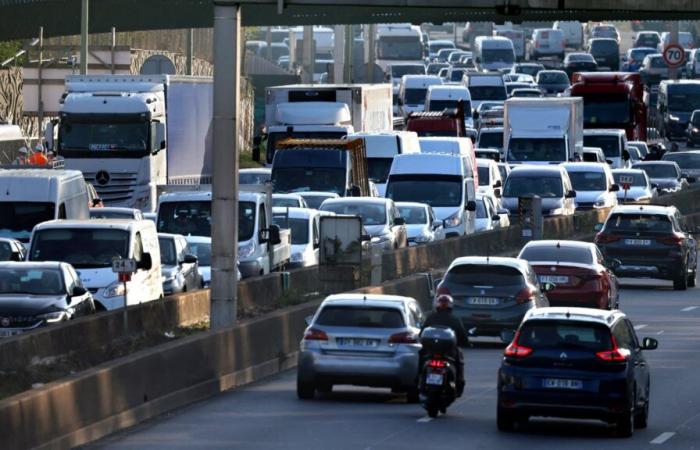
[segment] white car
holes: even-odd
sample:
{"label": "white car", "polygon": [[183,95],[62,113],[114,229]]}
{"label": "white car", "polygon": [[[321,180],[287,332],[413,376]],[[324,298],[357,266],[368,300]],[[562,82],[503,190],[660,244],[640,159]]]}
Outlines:
{"label": "white car", "polygon": [[[200,236],[185,236],[191,251],[198,259],[198,267],[202,288],[209,288],[211,284],[211,271],[212,257],[211,238]],[[239,282],[242,279],[240,271],[237,266],[237,278]]]}
{"label": "white car", "polygon": [[[630,203],[637,204],[645,204],[652,203],[657,197],[657,191],[652,185],[646,172],[640,169],[616,169],[612,171],[615,182],[620,186],[620,190],[616,192],[619,204],[626,204]],[[624,187],[630,187],[626,191]]]}
{"label": "white car", "polygon": [[476,210],[475,231],[478,232],[491,230],[510,226],[510,221],[507,210],[499,210],[494,204],[490,196],[483,195],[476,195]]}
{"label": "white car", "polygon": [[405,219],[409,246],[413,246],[441,240],[445,239],[445,231],[443,225],[443,221],[437,219],[434,212],[430,206],[424,203],[406,202],[397,202],[395,206],[399,209],[399,214]]}
{"label": "white car", "polygon": [[289,229],[291,232],[291,242],[292,244],[289,268],[308,267],[318,265],[319,261],[320,225],[320,220],[321,213],[317,210],[297,208],[274,207],[273,210],[273,224],[277,225],[282,229]]}
{"label": "white car", "polygon": [[341,197],[336,193],[329,192],[309,191],[304,192],[298,192],[297,194],[301,196],[305,201],[308,208],[314,209],[318,209],[323,202],[328,199],[336,199]]}
{"label": "white car", "polygon": [[503,181],[497,163],[491,159],[477,158],[478,175],[479,181],[477,192],[479,194],[490,197],[492,203],[498,207],[500,204],[501,190],[503,185]]}
{"label": "white car", "polygon": [[606,208],[611,208],[618,205],[617,194],[619,188],[614,179],[609,164],[605,163],[598,163],[576,162],[574,163],[563,163],[562,166],[566,169],[573,188],[576,192],[576,207],[577,211]]}
{"label": "white car", "polygon": [[272,207],[306,208],[308,207],[303,197],[298,194],[294,193],[276,193],[272,195]]}

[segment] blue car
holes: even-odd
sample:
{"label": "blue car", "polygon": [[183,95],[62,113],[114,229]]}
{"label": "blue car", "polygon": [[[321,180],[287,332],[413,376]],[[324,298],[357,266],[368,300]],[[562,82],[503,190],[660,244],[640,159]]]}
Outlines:
{"label": "blue car", "polygon": [[506,348],[498,376],[497,424],[500,431],[511,431],[516,422],[525,422],[532,416],[596,419],[615,424],[619,435],[623,437],[631,436],[635,428],[646,428],[648,419],[650,391],[650,374],[642,351],[656,349],[659,343],[651,338],[638,339],[631,322],[622,312],[583,308],[539,308],[530,310],[524,318],[510,345]]}
{"label": "blue car", "polygon": [[649,54],[654,54],[659,52],[656,48],[644,47],[638,47],[636,48],[632,48],[627,51],[625,61],[622,66],[622,71],[631,72],[637,72],[642,67],[642,63],[645,57]]}

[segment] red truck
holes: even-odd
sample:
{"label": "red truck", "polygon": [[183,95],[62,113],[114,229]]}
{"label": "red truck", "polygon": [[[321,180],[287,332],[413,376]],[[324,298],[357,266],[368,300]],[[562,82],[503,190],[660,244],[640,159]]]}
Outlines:
{"label": "red truck", "polygon": [[441,112],[418,112],[410,113],[406,120],[406,130],[416,132],[419,137],[469,137],[474,144],[477,134],[475,129],[465,127],[465,113],[463,103],[459,101],[456,108],[450,109],[446,109]]}
{"label": "red truck", "polygon": [[636,73],[614,72],[581,72],[573,74],[570,95],[574,97],[582,97],[584,104],[584,128],[622,129],[626,131],[627,139],[631,141],[647,141],[647,109],[643,98],[644,90],[640,75]]}

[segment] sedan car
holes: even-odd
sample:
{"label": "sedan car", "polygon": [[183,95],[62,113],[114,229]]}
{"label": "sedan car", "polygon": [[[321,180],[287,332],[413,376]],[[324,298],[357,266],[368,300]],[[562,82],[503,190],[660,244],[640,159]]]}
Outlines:
{"label": "sedan car", "polygon": [[445,239],[445,234],[443,221],[437,219],[431,206],[424,203],[404,202],[396,202],[399,213],[405,220],[409,246],[413,246],[441,240]]}
{"label": "sedan car", "polygon": [[632,168],[644,170],[650,178],[651,183],[656,185],[660,194],[667,194],[677,192],[687,187],[690,181],[695,181],[694,177],[690,177],[682,173],[677,163],[672,161],[645,161],[633,165]]}
{"label": "sedan car", "polygon": [[672,280],[675,290],[685,290],[688,286],[694,287],[696,283],[697,267],[697,243],[686,224],[684,219],[676,207],[624,205],[614,208],[596,236],[595,241],[607,261],[616,261],[612,269],[618,277],[652,278]]}
{"label": "sedan car", "polygon": [[700,175],[700,150],[693,150],[689,151],[685,151],[667,153],[662,157],[662,161],[668,161],[675,162],[680,168],[682,175],[697,179]]}
{"label": "sedan car", "polygon": [[576,210],[581,211],[595,209],[608,208],[618,205],[616,193],[620,187],[615,183],[610,166],[606,163],[598,163],[578,162],[576,163],[566,163],[562,164],[569,176],[573,188],[576,192]]}
{"label": "sedan car", "polygon": [[19,241],[15,239],[9,238],[0,238],[0,261],[23,261],[26,256],[26,250],[23,244]]}
{"label": "sedan car", "polygon": [[621,188],[617,192],[618,204],[645,204],[652,203],[657,197],[656,185],[652,185],[647,174],[643,170],[637,169],[615,169],[612,171],[615,182]]}
{"label": "sedan car", "polygon": [[647,428],[650,397],[650,375],[643,351],[656,349],[659,342],[649,337],[639,342],[632,323],[621,311],[604,311],[586,308],[543,308],[530,311],[525,317],[512,341],[505,351],[498,374],[497,425],[500,431],[511,431],[517,421],[525,422],[532,416],[596,419],[615,424],[618,434],[623,437],[631,436],[635,428]]}
{"label": "sedan car", "polygon": [[407,392],[407,402],[418,402],[418,394],[416,380],[419,368],[419,354],[421,347],[418,341],[423,315],[417,300],[409,297],[363,294],[340,294],[327,297],[312,318],[307,319],[308,326],[302,339],[298,356],[297,395],[300,399],[312,399],[317,391],[323,393],[330,393],[335,385],[346,384],[390,388]]}
{"label": "sedan car", "polygon": [[193,254],[185,237],[181,235],[163,233],[159,233],[158,237],[161,259],[161,269],[163,281],[163,290],[165,295],[170,295],[199,289],[202,285],[198,269],[198,258]]}
{"label": "sedan car", "polygon": [[63,322],[75,318],[95,313],[95,305],[91,293],[83,287],[79,277],[71,265],[66,263],[52,262],[31,263],[23,262],[0,262],[0,337],[6,337],[24,333],[43,326]]}
{"label": "sedan car", "polygon": [[598,65],[592,55],[588,53],[575,53],[568,53],[563,62],[563,69],[569,77],[570,79],[575,72],[592,72],[597,71]]}
{"label": "sedan car", "polygon": [[526,313],[532,309],[548,306],[548,301],[544,291],[554,286],[541,287],[536,274],[527,261],[515,258],[470,256],[454,259],[437,287],[437,295],[447,294],[452,296],[454,300],[453,314],[459,318],[472,335],[500,336],[503,331],[516,329]]}
{"label": "sedan car", "polygon": [[594,243],[575,241],[559,241],[542,240],[528,242],[517,257],[528,261],[538,276],[540,283],[551,283],[556,287],[547,293],[550,306],[567,306],[595,308],[612,310],[618,308],[619,298],[619,283],[613,272],[607,267],[602,255]]}
{"label": "sedan car", "polygon": [[570,81],[566,72],[559,70],[544,70],[539,72],[536,79],[538,87],[547,95],[555,95],[560,94],[567,90],[570,86]]}

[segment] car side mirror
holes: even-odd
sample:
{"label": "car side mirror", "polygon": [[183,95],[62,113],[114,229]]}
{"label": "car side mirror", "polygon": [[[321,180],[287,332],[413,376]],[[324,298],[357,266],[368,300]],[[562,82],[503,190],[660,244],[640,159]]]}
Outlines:
{"label": "car side mirror", "polygon": [[361,236],[361,241],[365,242],[367,241],[371,241],[371,236],[369,234],[365,233],[364,232]]}
{"label": "car side mirror", "polygon": [[401,217],[396,217],[394,220],[394,225],[399,226],[405,225],[406,223],[405,218]]}
{"label": "car side mirror", "polygon": [[195,255],[191,254],[187,254],[184,256],[183,263],[186,264],[194,264],[198,262],[198,257]]}
{"label": "car side mirror", "polygon": [[601,232],[604,226],[604,224],[602,223],[598,223],[594,226],[594,230],[597,232]]}
{"label": "car side mirror", "polygon": [[620,186],[616,184],[612,184],[609,190],[611,191],[609,192],[616,192],[620,191]]}
{"label": "car side mirror", "polygon": [[549,292],[555,289],[556,288],[556,284],[547,282],[542,284],[541,289],[544,293]]}
{"label": "car side mirror", "polygon": [[72,295],[70,296],[75,297],[80,297],[84,295],[88,292],[84,287],[80,286],[75,286],[73,289]]}
{"label": "car side mirror", "polygon": [[618,259],[610,259],[606,261],[606,266],[611,269],[614,270],[618,268],[622,265],[622,262]]}
{"label": "car side mirror", "polygon": [[145,271],[151,270],[153,266],[151,254],[149,253],[143,253],[143,254],[140,261],[138,261],[137,265],[137,269],[142,270],[147,270]]}
{"label": "car side mirror", "polygon": [[656,183],[651,183],[651,185],[650,185],[652,189],[658,189],[658,184]]}
{"label": "car side mirror", "polygon": [[501,218],[500,217],[498,214],[494,214],[491,218],[492,221],[497,222],[495,221],[500,221]]}
{"label": "car side mirror", "polygon": [[435,230],[436,230],[443,226],[443,221],[439,220],[434,220],[432,223],[432,229]]}
{"label": "car side mirror", "polygon": [[476,211],[476,202],[472,200],[471,200],[467,202],[465,209],[467,211],[473,212]]}
{"label": "car side mirror", "polygon": [[576,192],[577,191],[571,190],[566,193],[566,198],[576,198],[577,195]]}
{"label": "car side mirror", "polygon": [[623,150],[622,153],[622,159],[625,161],[629,161],[630,159],[630,154],[628,150]]}
{"label": "car side mirror", "polygon": [[613,165],[613,161],[609,159],[606,159],[605,162],[610,165]]}
{"label": "car side mirror", "polygon": [[493,186],[494,188],[498,188],[502,187],[502,182],[501,180],[497,180],[496,183],[495,182]]}
{"label": "car side mirror", "polygon": [[688,183],[695,183],[697,180],[697,178],[692,176],[686,176],[684,177]]}
{"label": "car side mirror", "polygon": [[156,141],[158,144],[158,148],[156,151],[160,150],[164,150],[166,147],[166,127],[165,123],[157,122],[156,125]]}
{"label": "car side mirror", "polygon": [[642,350],[654,350],[658,348],[658,341],[655,339],[648,337],[644,337],[642,343]]}

